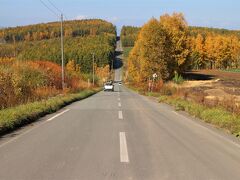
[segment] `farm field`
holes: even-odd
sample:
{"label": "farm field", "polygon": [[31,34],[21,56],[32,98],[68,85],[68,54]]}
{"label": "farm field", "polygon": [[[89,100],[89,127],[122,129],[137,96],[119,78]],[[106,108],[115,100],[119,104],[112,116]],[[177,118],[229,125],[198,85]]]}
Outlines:
{"label": "farm field", "polygon": [[230,110],[235,110],[239,113],[240,101],[240,73],[226,72],[219,70],[198,70],[194,71],[185,72],[184,77],[187,80],[182,84],[176,86],[183,88],[189,93],[189,99],[203,98],[201,100],[206,102],[205,103],[213,106],[219,104],[223,106],[229,106],[226,108],[230,108]]}

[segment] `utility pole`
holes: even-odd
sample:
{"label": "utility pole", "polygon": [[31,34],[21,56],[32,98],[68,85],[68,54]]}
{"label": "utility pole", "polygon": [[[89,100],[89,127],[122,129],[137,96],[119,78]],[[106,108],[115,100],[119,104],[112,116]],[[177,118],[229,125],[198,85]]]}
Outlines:
{"label": "utility pole", "polygon": [[16,40],[15,35],[13,35],[13,39],[14,47],[14,56],[15,58],[17,54],[16,51]]}
{"label": "utility pole", "polygon": [[63,90],[65,86],[64,73],[64,46],[63,42],[64,44],[63,39],[63,14],[61,14],[61,53],[62,67],[62,88]]}
{"label": "utility pole", "polygon": [[[112,76],[112,80],[114,80],[114,67],[113,69],[114,63],[114,59],[112,59],[112,70],[111,68]],[[114,58],[115,58],[115,57],[114,56]]]}
{"label": "utility pole", "polygon": [[94,52],[92,55],[92,61],[93,59],[92,65],[93,63],[92,67],[93,65],[92,69],[93,77],[93,87],[95,84],[95,70],[94,65],[95,61],[94,63],[95,59]]}
{"label": "utility pole", "polygon": [[112,72],[114,70],[113,65],[114,67],[114,59],[112,59]]}

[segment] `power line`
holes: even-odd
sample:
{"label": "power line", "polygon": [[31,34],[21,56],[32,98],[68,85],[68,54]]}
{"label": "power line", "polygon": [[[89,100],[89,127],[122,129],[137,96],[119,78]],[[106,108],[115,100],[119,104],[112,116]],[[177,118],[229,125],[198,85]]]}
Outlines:
{"label": "power line", "polygon": [[61,15],[62,13],[66,20],[67,20],[66,14],[65,16],[64,14],[52,1],[48,0],[47,1],[52,5],[50,6],[54,7]]}
{"label": "power line", "polygon": [[66,15],[63,14],[63,16],[64,16],[67,21],[68,19],[66,16]]}
{"label": "power line", "polygon": [[63,14],[63,13],[60,9],[59,11],[59,7],[58,9],[50,0],[46,0],[59,12],[61,13],[59,14]]}
{"label": "power line", "polygon": [[[62,89],[66,88],[65,87],[65,80],[64,75],[65,77],[64,67],[65,63],[64,65],[64,48],[63,33],[63,15],[62,11],[61,11],[49,0],[47,0],[57,11],[61,13],[60,17],[61,19],[61,51],[62,67]],[[58,14],[53,10],[45,3],[41,0],[39,1],[50,11],[59,18]]]}
{"label": "power line", "polygon": [[39,1],[51,12],[56,16],[59,18],[59,15],[53,10],[45,3],[41,0]]}

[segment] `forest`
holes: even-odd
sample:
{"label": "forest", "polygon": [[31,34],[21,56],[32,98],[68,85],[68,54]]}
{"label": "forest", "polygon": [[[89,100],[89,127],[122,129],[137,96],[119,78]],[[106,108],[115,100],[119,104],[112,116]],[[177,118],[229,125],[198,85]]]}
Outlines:
{"label": "forest", "polygon": [[[65,38],[64,46],[65,60],[66,64],[69,60],[73,60],[81,66],[81,71],[85,73],[90,73],[92,65],[92,57],[94,53],[96,64],[101,67],[110,64],[114,56],[115,36],[111,35],[98,35],[100,36],[76,37],[75,38],[69,37]],[[0,45],[0,57],[15,57],[19,60],[46,60],[57,63],[57,64],[61,64],[61,48],[59,39],[54,39],[37,41],[29,42],[21,42],[14,44],[6,44]]]}
{"label": "forest", "polygon": [[[94,54],[96,60],[97,66],[103,67],[101,66],[111,65],[113,60],[116,41],[116,28],[112,24],[102,20],[83,20],[79,21],[68,21],[64,22],[64,31],[65,37],[64,42],[65,64],[70,60],[73,60],[81,66],[81,71],[85,73],[90,73],[92,65],[91,65],[93,54]],[[0,44],[0,57],[14,57],[19,60],[45,60],[61,64],[60,37],[59,39],[60,30],[59,23],[51,23],[34,25],[12,28],[8,28],[0,31],[0,36],[7,42]],[[25,37],[30,33],[30,39]],[[54,36],[50,36],[51,33],[55,34]],[[38,38],[33,38],[35,36]]]}
{"label": "forest", "polygon": [[115,52],[116,40],[116,27],[112,24],[106,21],[98,19],[91,19],[93,20],[64,21],[64,44],[65,80],[65,86],[62,90],[61,67],[61,60],[60,31],[60,24],[57,22],[2,29],[0,31],[0,37],[1,41],[0,46],[0,109],[10,108],[19,105],[47,99],[62,94],[75,93],[91,87],[92,75],[93,67],[95,72],[95,86],[100,85],[110,77],[110,71]]}
{"label": "forest", "polygon": [[123,26],[121,30],[120,39],[121,37],[121,42],[123,47],[129,47],[134,46],[134,44],[137,39],[138,34],[140,30],[140,28],[139,27],[127,26]]}
{"label": "forest", "polygon": [[[51,22],[49,23],[45,23],[32,25],[9,28],[0,29],[0,39],[1,39],[7,42],[30,41],[35,41],[39,40],[56,38],[60,37],[60,23],[58,22]],[[64,21],[64,36],[66,37],[87,36],[91,35],[96,36],[94,35],[111,34],[116,34],[116,29],[114,25],[113,24],[103,20],[99,19],[89,19],[85,20],[78,20]]]}
{"label": "forest", "polygon": [[[167,14],[163,15],[158,19],[153,18],[147,22],[142,28],[130,27],[124,27],[124,30],[121,34],[126,37],[127,43],[123,43],[124,48],[135,44],[129,55],[128,60],[128,81],[138,84],[144,84],[152,74],[156,72],[159,79],[166,80],[170,79],[177,73],[181,73],[187,70],[198,69],[227,69],[234,68],[236,69],[240,67],[240,32],[222,29],[195,27],[189,27],[182,13],[174,13],[171,15]],[[137,36],[136,40],[132,43],[133,39]]]}

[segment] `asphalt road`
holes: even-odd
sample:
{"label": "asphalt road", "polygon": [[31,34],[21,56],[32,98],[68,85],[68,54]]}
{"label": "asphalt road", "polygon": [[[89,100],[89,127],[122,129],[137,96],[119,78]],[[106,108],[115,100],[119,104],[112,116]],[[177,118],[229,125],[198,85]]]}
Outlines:
{"label": "asphalt road", "polygon": [[115,92],[101,92],[87,99],[75,103],[52,115],[46,116],[36,123],[0,139],[0,180],[7,180],[116,180],[160,180],[164,179],[175,180],[240,180],[240,145],[238,140],[220,131],[210,127],[183,114],[175,111],[168,105],[158,103],[129,90],[123,86],[116,85]]}

